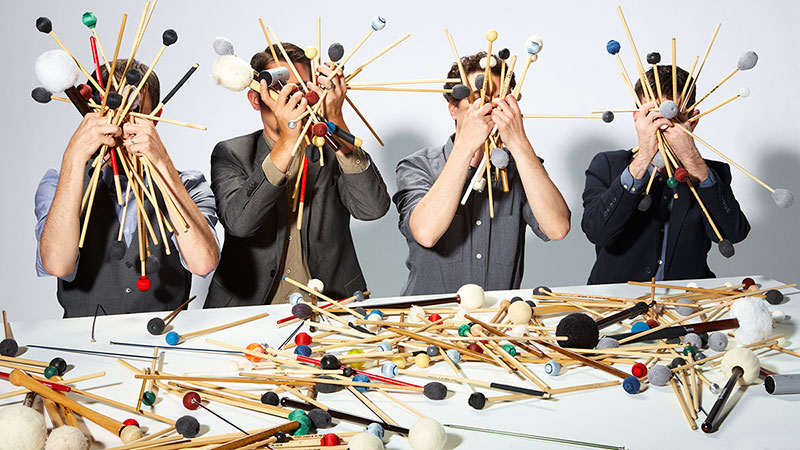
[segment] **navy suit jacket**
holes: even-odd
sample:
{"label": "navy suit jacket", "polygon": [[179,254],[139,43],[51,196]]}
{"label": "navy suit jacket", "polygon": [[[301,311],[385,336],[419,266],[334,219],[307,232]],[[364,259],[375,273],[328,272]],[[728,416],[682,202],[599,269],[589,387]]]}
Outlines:
{"label": "navy suit jacket", "polygon": [[[620,176],[632,160],[633,154],[629,149],[599,153],[594,157],[585,173],[586,181],[583,197],[584,212],[581,225],[586,236],[596,247],[596,261],[589,277],[588,284],[617,283],[632,281],[649,281],[657,272],[659,264],[665,264],[664,276],[665,280],[715,277],[707,263],[707,257],[712,241],[719,241],[687,184],[681,182],[674,190],[666,187],[664,178],[657,177],[650,192],[653,201],[649,210],[643,212],[636,209],[644,190],[632,194],[620,184]],[[717,176],[716,184],[706,188],[694,187],[715,223],[722,237],[736,243],[744,240],[751,228],[730,187],[731,175],[729,166],[722,162],[705,160],[708,166]],[[660,261],[663,238],[663,224],[669,222],[665,260]],[[666,204],[674,194],[677,194],[670,212]]]}

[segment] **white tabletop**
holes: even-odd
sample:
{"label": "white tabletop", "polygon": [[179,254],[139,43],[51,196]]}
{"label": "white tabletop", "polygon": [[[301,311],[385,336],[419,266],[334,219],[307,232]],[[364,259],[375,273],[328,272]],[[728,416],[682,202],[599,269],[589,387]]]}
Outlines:
{"label": "white tabletop", "polygon": [[[737,389],[727,403],[735,405],[714,435],[690,430],[671,388],[651,386],[637,395],[628,395],[618,386],[563,395],[549,400],[533,399],[491,405],[483,410],[474,410],[466,404],[470,389],[448,382],[448,388],[456,393],[441,401],[432,401],[417,393],[394,394],[410,405],[444,424],[453,424],[556,437],[636,449],[676,448],[775,449],[800,449],[798,426],[800,415],[800,395],[772,396],[767,394],[761,384]],[[112,358],[23,347],[26,343],[151,356],[152,350],[109,345],[109,340],[166,346],[164,336],[152,336],[145,330],[147,320],[164,314],[148,313],[97,317],[94,342],[90,341],[92,318],[85,318],[12,323],[13,336],[24,350],[19,357],[44,361],[60,355],[72,366],[65,379],[105,370],[106,377],[78,383],[76,387],[135,406],[142,383]],[[205,342],[207,336],[242,348],[253,342],[265,342],[272,346],[279,346],[297,325],[277,329],[275,321],[290,314],[288,304],[211,310],[192,310],[181,312],[170,328],[183,333],[218,325],[268,311],[269,317],[209,335],[189,339],[179,347],[217,348]],[[172,374],[221,373],[226,377],[230,361],[247,362],[242,356],[167,350],[163,370]],[[473,449],[502,445],[505,449],[550,448],[576,448],[566,445],[448,428],[448,448]],[[152,412],[175,419],[188,413],[200,420],[204,436],[234,432],[233,428],[203,410],[187,412],[178,397],[161,392]],[[532,371],[554,388],[614,380],[613,376],[589,367],[573,368],[556,378],[545,375],[542,365],[529,365]],[[264,428],[282,423],[283,419],[213,402],[208,407],[244,429]],[[463,363],[463,373],[474,379],[534,387],[529,381],[484,363]],[[556,291],[595,294],[633,298],[648,293],[649,288],[625,285],[555,287]],[[317,399],[330,407],[366,417],[375,417],[347,391],[320,395]],[[380,395],[367,392],[367,396],[402,426],[410,427],[417,417]],[[800,373],[800,359],[782,354],[762,359],[762,365],[779,373]],[[94,450],[120,445],[119,438],[89,422],[88,427],[95,441]],[[75,396],[77,400],[102,413],[121,421],[133,414]],[[486,307],[516,295],[529,298],[530,288],[517,291],[499,291],[486,293]],[[786,333],[790,341],[789,348],[796,349],[796,319],[775,325],[775,333]],[[387,449],[410,449],[407,439],[387,433]],[[784,311],[787,316],[800,317],[800,307],[795,300],[769,309]],[[334,419],[335,427],[320,432],[360,431],[363,427]],[[697,280],[700,287],[714,287],[729,281],[740,283],[743,277]],[[144,429],[151,433],[163,429],[165,425],[143,417],[136,417]],[[764,288],[785,284],[756,275],[754,280]],[[716,398],[705,389],[701,405],[708,411]],[[424,370],[451,375],[452,371],[443,363]],[[725,381],[720,370],[706,372],[709,379],[721,384]],[[247,389],[260,394],[265,386],[237,385],[236,389]],[[17,389],[6,382],[0,381],[0,393]],[[149,367],[148,361],[127,359],[139,368]],[[399,298],[366,300],[370,304],[393,302]],[[20,401],[22,396],[0,401],[0,407]],[[483,390],[487,396],[503,395],[502,391]],[[408,382],[423,384],[422,380],[407,377]],[[618,328],[608,328],[604,333],[613,334]],[[620,370],[628,371],[631,367],[619,365]],[[553,326],[558,319],[544,321]],[[700,412],[698,427],[705,416]],[[783,292],[794,294],[799,291],[792,289]],[[369,372],[380,373],[374,366]]]}

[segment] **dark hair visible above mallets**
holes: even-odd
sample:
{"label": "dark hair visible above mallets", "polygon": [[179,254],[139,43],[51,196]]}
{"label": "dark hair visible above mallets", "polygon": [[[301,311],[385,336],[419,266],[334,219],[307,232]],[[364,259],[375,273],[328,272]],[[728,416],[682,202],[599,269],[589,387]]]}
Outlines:
{"label": "dark hair visible above mallets", "polygon": [[50,102],[52,98],[51,97],[51,93],[42,87],[37,87],[32,90],[31,96],[36,102],[44,104]]}
{"label": "dark hair visible above mallets", "polygon": [[441,400],[445,398],[447,394],[447,389],[445,385],[439,382],[431,382],[424,385],[423,390],[424,395],[428,398],[434,400]]}
{"label": "dark hair visible above mallets", "polygon": [[173,44],[177,41],[178,37],[178,36],[175,30],[171,29],[168,29],[163,32],[162,37],[162,41],[163,45],[168,46],[172,45]]}
{"label": "dark hair visible above mallets", "polygon": [[342,44],[338,42],[334,42],[329,46],[328,51],[328,56],[331,62],[335,62],[339,61],[344,55],[344,49]]}
{"label": "dark hair visible above mallets", "polygon": [[40,32],[45,33],[50,33],[52,30],[52,23],[50,19],[46,17],[39,17],[36,21],[36,27]]}

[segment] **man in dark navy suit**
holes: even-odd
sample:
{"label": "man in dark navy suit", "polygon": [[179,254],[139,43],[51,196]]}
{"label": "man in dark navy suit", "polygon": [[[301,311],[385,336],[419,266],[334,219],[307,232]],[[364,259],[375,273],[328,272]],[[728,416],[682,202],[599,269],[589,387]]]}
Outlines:
{"label": "man in dark navy suit", "polygon": [[[598,153],[586,171],[586,181],[583,197],[584,212],[581,226],[589,240],[595,244],[597,257],[588,280],[589,284],[625,282],[631,280],[664,280],[715,277],[707,263],[707,257],[712,241],[719,242],[717,235],[704,214],[688,183],[692,184],[725,241],[720,250],[729,257],[732,252],[732,245],[745,239],[751,228],[730,187],[731,175],[729,166],[721,162],[702,159],[692,137],[677,125],[693,131],[699,121],[690,119],[700,113],[697,109],[686,112],[681,111],[671,120],[663,117],[652,102],[647,100],[638,81],[634,90],[643,104],[633,115],[638,138],[638,151],[622,150]],[[658,146],[659,129],[674,154],[688,172],[689,180],[671,187]],[[673,99],[671,66],[657,66],[663,100]],[[677,85],[681,89],[689,77],[687,72],[679,67],[676,71]],[[653,92],[658,92],[652,69],[645,74]],[[694,105],[695,91],[693,87],[685,104]],[[649,193],[645,195],[650,176],[654,177]]]}

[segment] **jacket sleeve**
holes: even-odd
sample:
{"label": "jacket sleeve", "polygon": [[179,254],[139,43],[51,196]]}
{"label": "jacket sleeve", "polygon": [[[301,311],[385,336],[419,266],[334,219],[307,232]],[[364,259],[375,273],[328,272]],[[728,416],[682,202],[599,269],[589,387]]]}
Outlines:
{"label": "jacket sleeve", "polygon": [[[696,189],[700,198],[717,226],[722,237],[729,240],[733,243],[738,243],[745,239],[750,230],[750,225],[733,193],[730,185],[732,178],[729,165],[723,163],[718,163],[713,165],[709,164],[709,171],[713,171],[717,182],[708,187],[697,187]],[[712,241],[718,241],[717,237],[707,219],[705,225],[706,233]]]}
{"label": "jacket sleeve", "polygon": [[349,173],[342,171],[337,181],[337,187],[342,203],[353,218],[365,221],[375,220],[384,216],[388,211],[390,204],[390,199],[386,185],[377,167],[366,152],[361,152],[369,161],[368,167],[364,170],[356,173]]}
{"label": "jacket sleeve", "polygon": [[582,229],[591,243],[604,247],[608,247],[614,244],[624,229],[626,224],[636,209],[641,197],[638,192],[630,192],[622,186],[620,179],[620,173],[613,171],[607,154],[601,153],[594,157],[585,173],[586,177],[585,188],[583,194],[583,202],[584,210],[581,223]]}
{"label": "jacket sleeve", "polygon": [[214,149],[211,158],[211,185],[216,201],[219,219],[229,234],[242,238],[253,236],[260,229],[266,217],[278,200],[286,197],[286,182],[285,178],[277,187],[267,181],[265,174],[260,168],[249,173],[243,163],[230,151],[225,142],[219,142]]}

